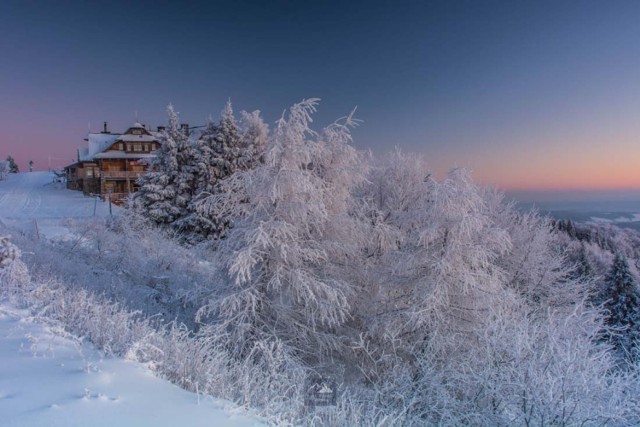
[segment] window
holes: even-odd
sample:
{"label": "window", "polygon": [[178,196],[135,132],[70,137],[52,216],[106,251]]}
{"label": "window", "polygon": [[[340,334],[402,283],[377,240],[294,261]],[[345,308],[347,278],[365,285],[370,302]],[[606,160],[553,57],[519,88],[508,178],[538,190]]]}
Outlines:
{"label": "window", "polygon": [[142,147],[141,144],[134,144],[133,149],[134,147],[134,151],[138,152],[142,151]]}
{"label": "window", "polygon": [[123,149],[124,151],[124,145],[123,143],[119,143],[118,146],[118,150],[122,151]]}

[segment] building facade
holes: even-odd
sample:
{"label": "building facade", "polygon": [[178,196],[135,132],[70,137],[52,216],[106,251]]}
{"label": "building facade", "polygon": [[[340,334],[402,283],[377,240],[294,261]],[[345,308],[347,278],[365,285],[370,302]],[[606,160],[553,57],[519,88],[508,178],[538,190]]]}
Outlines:
{"label": "building facade", "polygon": [[154,153],[160,146],[158,135],[162,128],[158,128],[158,132],[153,132],[137,122],[122,134],[116,134],[109,132],[105,121],[103,132],[97,133],[89,133],[86,139],[88,146],[78,150],[77,161],[65,167],[68,189],[82,191],[88,195],[100,195],[105,199],[109,198],[116,203],[125,200],[130,193],[137,191],[137,179],[149,166],[150,160],[154,157]]}

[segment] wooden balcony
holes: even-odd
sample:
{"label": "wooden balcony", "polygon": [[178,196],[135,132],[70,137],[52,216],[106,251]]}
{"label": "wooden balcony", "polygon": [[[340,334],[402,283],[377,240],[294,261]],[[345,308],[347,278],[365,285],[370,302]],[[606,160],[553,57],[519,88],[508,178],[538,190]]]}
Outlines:
{"label": "wooden balcony", "polygon": [[101,177],[108,179],[128,179],[135,180],[146,172],[140,171],[101,171]]}

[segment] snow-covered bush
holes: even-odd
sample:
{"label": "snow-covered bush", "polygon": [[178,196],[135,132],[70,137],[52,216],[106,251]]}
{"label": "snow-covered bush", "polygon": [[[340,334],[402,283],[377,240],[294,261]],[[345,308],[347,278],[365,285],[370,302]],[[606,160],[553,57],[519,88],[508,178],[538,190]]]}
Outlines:
{"label": "snow-covered bush", "polygon": [[18,247],[11,243],[9,237],[0,237],[0,295],[13,292],[14,288],[24,286],[30,279],[29,273],[27,267],[21,259],[21,252]]}

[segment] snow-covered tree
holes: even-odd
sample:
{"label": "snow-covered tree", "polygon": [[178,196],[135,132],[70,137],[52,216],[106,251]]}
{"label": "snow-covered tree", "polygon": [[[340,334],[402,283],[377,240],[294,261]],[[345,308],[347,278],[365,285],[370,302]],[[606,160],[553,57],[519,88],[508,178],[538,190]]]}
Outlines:
{"label": "snow-covered tree", "polygon": [[214,160],[217,156],[215,139],[220,131],[218,125],[210,117],[196,142],[195,149],[196,183],[195,194],[206,193],[211,193],[217,181],[214,169],[215,164]]}
{"label": "snow-covered tree", "polygon": [[607,325],[612,328],[610,340],[619,352],[632,360],[638,359],[638,347],[640,343],[640,291],[636,282],[630,271],[628,263],[625,257],[621,255],[617,255],[611,268],[605,279],[604,295],[602,299],[606,299],[604,306],[607,314],[606,321]]}
{"label": "snow-covered tree", "polygon": [[250,169],[257,166],[258,162],[263,161],[263,156],[268,143],[269,131],[268,125],[265,123],[260,115],[260,111],[257,110],[250,113],[243,111],[241,113],[241,119],[239,124],[241,144],[241,157],[239,161],[241,168],[246,169]]}
{"label": "snow-covered tree", "polygon": [[350,118],[330,128],[322,136],[310,129],[311,113],[315,111],[317,100],[310,99],[295,105],[278,122],[263,163],[255,169],[237,173],[230,180],[230,185],[242,187],[242,191],[225,193],[213,196],[207,205],[214,209],[223,206],[240,218],[218,251],[219,261],[228,274],[228,281],[221,287],[222,297],[207,308],[214,310],[222,321],[218,326],[243,356],[258,340],[282,340],[300,357],[317,358],[340,346],[340,337],[336,332],[350,317],[350,298],[354,291],[353,285],[344,279],[343,271],[357,251],[349,224],[353,220],[347,208],[350,191],[364,178],[361,169],[363,164],[359,154],[347,144],[350,140],[349,129],[353,122]]}
{"label": "snow-covered tree", "polygon": [[173,106],[169,105],[167,109],[168,119],[168,125],[165,131],[159,136],[160,146],[157,155],[152,161],[150,170],[139,178],[140,190],[133,196],[133,205],[136,210],[154,222],[161,225],[167,225],[181,217],[185,207],[177,205],[176,201],[186,189],[178,188],[176,181],[180,172],[179,155],[179,147],[183,146],[187,137],[180,128],[178,115],[174,110]]}
{"label": "snow-covered tree", "polygon": [[229,100],[222,113],[219,124],[215,124],[210,119],[196,144],[193,157],[194,163],[193,197],[188,206],[188,214],[175,223],[176,228],[180,230],[188,240],[195,241],[205,238],[216,240],[226,236],[231,225],[231,218],[222,216],[217,212],[203,212],[198,208],[203,199],[223,190],[222,181],[241,168],[247,168],[254,164],[250,161],[242,162],[243,149],[238,127],[233,114],[232,106]]}
{"label": "snow-covered tree", "polygon": [[19,168],[13,157],[10,155],[8,155],[6,159],[6,160],[8,163],[9,174],[10,173],[17,173],[19,172]]}

